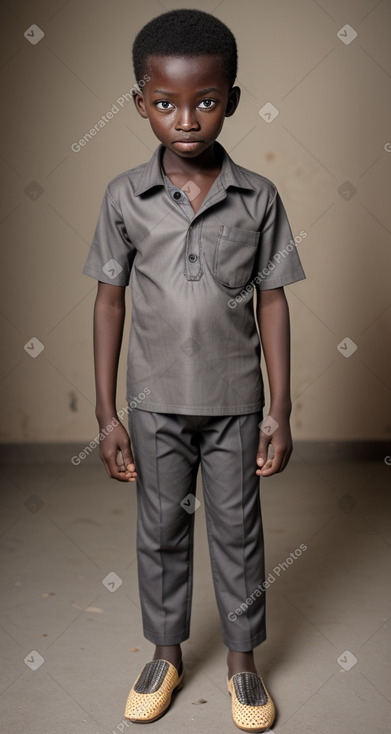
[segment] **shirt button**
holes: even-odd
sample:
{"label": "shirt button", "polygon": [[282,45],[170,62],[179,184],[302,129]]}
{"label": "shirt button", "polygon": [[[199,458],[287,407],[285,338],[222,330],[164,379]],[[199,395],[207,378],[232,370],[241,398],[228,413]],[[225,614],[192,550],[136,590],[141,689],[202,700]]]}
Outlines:
{"label": "shirt button", "polygon": [[181,199],[182,197],[182,195],[180,191],[175,191],[173,194],[173,198],[177,200]]}
{"label": "shirt button", "polygon": [[192,253],[189,256],[189,261],[193,263],[197,261],[197,259],[198,259],[196,254]]}

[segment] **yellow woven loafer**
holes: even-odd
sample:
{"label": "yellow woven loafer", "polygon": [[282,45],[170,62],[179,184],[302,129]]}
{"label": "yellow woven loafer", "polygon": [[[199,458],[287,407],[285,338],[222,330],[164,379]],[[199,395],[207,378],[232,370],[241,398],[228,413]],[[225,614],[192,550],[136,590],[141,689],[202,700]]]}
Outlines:
{"label": "yellow woven loafer", "polygon": [[184,675],[183,663],[181,663],[180,674],[175,666],[163,659],[158,659],[147,663],[136,680],[128,696],[125,708],[124,717],[134,722],[144,723],[154,721],[160,717],[166,712],[170,705],[173,692],[182,688]]}
{"label": "yellow woven loafer", "polygon": [[228,689],[232,699],[232,714],[234,723],[238,728],[248,732],[263,732],[273,725],[275,717],[275,708],[272,700],[260,676],[251,672],[240,672],[232,676],[227,682]]}

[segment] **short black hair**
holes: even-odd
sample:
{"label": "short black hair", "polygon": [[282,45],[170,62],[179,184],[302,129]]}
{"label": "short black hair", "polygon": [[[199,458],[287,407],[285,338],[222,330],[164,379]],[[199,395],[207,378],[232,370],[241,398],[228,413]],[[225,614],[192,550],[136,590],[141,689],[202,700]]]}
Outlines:
{"label": "short black hair", "polygon": [[237,47],[234,35],[224,23],[210,14],[199,10],[187,9],[179,9],[164,13],[154,18],[141,29],[134,40],[132,51],[134,71],[136,83],[143,78],[146,72],[146,61],[148,56],[171,56],[188,57],[202,55],[218,55],[222,57],[224,71],[232,88],[237,74]]}

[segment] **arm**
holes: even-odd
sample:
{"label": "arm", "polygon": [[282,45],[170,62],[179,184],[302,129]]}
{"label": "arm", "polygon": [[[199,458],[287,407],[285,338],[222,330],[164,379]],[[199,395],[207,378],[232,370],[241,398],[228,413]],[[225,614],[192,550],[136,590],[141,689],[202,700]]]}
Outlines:
{"label": "arm", "polygon": [[[94,355],[96,398],[96,417],[99,424],[100,432],[116,418],[118,425],[114,425],[113,431],[107,434],[100,443],[100,456],[110,477],[122,481],[134,481],[137,475],[131,449],[129,435],[116,415],[116,392],[118,365],[122,340],[125,315],[125,287],[106,284],[98,281],[98,289],[94,309]],[[119,467],[116,460],[118,451],[122,451],[123,461],[123,466]]]}
{"label": "arm", "polygon": [[[258,468],[255,472],[261,476],[268,476],[284,470],[292,452],[292,441],[289,421],[291,410],[290,381],[290,326],[288,305],[283,287],[267,290],[257,291],[257,318],[263,351],[266,363],[270,392],[270,406],[269,415],[280,425],[270,436],[261,430],[257,457]],[[272,459],[267,459],[268,447],[271,442],[274,449],[274,455]]]}

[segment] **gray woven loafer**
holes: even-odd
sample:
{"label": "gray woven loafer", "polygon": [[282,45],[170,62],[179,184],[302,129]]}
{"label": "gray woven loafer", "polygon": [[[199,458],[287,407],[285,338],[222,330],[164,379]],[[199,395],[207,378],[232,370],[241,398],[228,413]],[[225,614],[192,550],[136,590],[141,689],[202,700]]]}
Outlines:
{"label": "gray woven loafer", "polygon": [[233,675],[227,682],[228,689],[232,698],[232,712],[233,720],[236,726],[241,729],[248,732],[262,732],[271,727],[275,718],[275,710],[273,702],[260,676],[252,672],[241,672]]}
{"label": "gray woven loafer", "polygon": [[181,673],[179,673],[176,667],[166,660],[160,659],[147,662],[134,684],[128,696],[125,708],[124,717],[134,722],[151,722],[159,718],[166,712],[170,705],[173,692],[183,687],[184,670],[182,662],[180,667]]}

